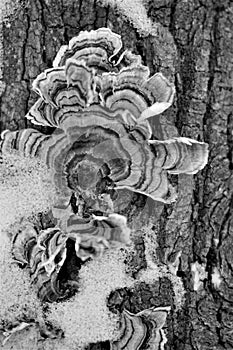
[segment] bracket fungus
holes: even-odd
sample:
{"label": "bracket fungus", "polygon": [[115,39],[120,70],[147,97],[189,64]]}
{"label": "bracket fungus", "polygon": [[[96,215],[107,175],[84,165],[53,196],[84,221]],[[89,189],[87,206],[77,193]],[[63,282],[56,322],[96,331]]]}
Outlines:
{"label": "bracket fungus", "polygon": [[[39,98],[25,117],[35,125],[48,126],[56,129],[50,136],[31,128],[15,131],[5,130],[1,135],[0,150],[4,155],[16,149],[22,156],[37,157],[45,163],[52,172],[52,178],[57,191],[57,198],[52,210],[58,226],[37,233],[29,226],[13,239],[13,253],[18,263],[30,265],[32,282],[37,286],[40,299],[50,301],[62,299],[67,295],[68,289],[60,284],[59,274],[67,257],[67,239],[73,239],[77,257],[84,262],[88,259],[101,255],[107,248],[129,243],[130,230],[127,225],[127,218],[118,214],[114,202],[119,190],[126,189],[165,203],[171,203],[175,197],[168,180],[167,174],[195,174],[206,165],[208,156],[208,144],[187,138],[178,137],[166,140],[153,140],[152,129],[148,120],[155,117],[171,106],[175,92],[174,86],[161,72],[150,76],[149,68],[142,64],[140,56],[123,49],[121,37],[105,27],[94,31],[84,31],[60,49],[51,68],[44,70],[34,81],[31,88],[39,94]],[[122,337],[112,344],[112,349],[141,349],[145,344],[154,349],[163,349],[166,339],[162,330],[169,307],[145,310],[135,315],[125,310],[122,315]]]}
{"label": "bracket fungus", "polygon": [[125,309],[121,315],[120,324],[120,329],[121,335],[119,339],[111,343],[111,350],[119,350],[123,349],[128,350],[136,349],[137,350],[143,349],[164,350],[164,344],[168,341],[162,328],[166,321],[167,316],[170,310],[170,307],[153,307],[151,308],[142,310],[136,314],[131,313]]}
{"label": "bracket fungus", "polygon": [[169,203],[175,199],[169,192],[167,173],[180,174],[180,173],[195,174],[206,165],[208,154],[208,145],[191,139],[179,137],[174,139],[162,141],[152,139],[152,133],[148,118],[161,113],[172,104],[175,88],[160,72],[151,76],[148,67],[142,65],[140,56],[122,50],[121,37],[107,28],[101,28],[95,31],[82,32],[59,50],[54,62],[54,67],[44,71],[33,81],[33,89],[41,96],[25,116],[33,123],[57,128],[52,135],[46,135],[32,128],[13,132],[9,131],[2,132],[1,152],[8,152],[14,147],[26,156],[36,156],[43,160],[53,172],[53,178],[58,191],[58,197],[54,209],[54,215],[59,218],[64,210],[69,207],[72,194],[87,201],[91,200],[94,206],[102,194],[109,194],[112,198],[114,191],[125,188],[148,196],[155,200]]}
{"label": "bracket fungus", "polygon": [[33,224],[27,221],[28,222],[25,222],[21,223],[20,229],[15,233],[12,239],[11,245],[12,247],[11,251],[15,262],[22,266],[26,266],[28,264],[30,255],[31,249],[36,243],[37,237],[37,232],[35,229]]}
{"label": "bracket fungus", "polygon": [[95,216],[87,218],[83,218],[76,215],[71,215],[66,221],[62,221],[60,225],[40,231],[38,234],[30,222],[24,224],[21,231],[16,233],[12,241],[12,251],[15,261],[22,265],[29,265],[32,283],[37,286],[38,294],[39,298],[44,301],[53,301],[65,298],[67,296],[68,290],[61,289],[59,273],[67,257],[67,240],[71,240],[75,242],[75,249],[76,255],[83,263],[90,258],[96,258],[102,255],[106,249],[111,247],[115,248],[130,243],[130,230],[127,226],[126,217],[113,213],[107,217],[101,216]]}

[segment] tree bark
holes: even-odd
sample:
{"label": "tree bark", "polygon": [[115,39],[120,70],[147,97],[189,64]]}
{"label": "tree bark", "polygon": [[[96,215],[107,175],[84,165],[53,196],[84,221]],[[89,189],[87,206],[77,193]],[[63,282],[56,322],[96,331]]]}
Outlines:
{"label": "tree bark", "polygon": [[[31,83],[36,76],[45,69],[52,67],[53,60],[61,45],[65,44],[82,30],[88,30],[106,27],[121,35],[125,47],[142,56],[143,63],[149,66],[151,73],[160,71],[176,84],[176,99],[172,107],[163,114],[170,126],[169,131],[171,137],[176,127],[180,135],[209,143],[210,152],[208,164],[203,170],[192,178],[186,175],[180,175],[178,179],[171,177],[171,182],[177,187],[178,198],[175,204],[163,205],[157,202],[147,201],[142,210],[138,204],[137,209],[143,223],[152,221],[154,234],[157,238],[156,254],[160,264],[168,265],[178,261],[176,273],[182,280],[186,292],[184,303],[178,311],[173,312],[176,308],[171,281],[165,276],[151,286],[143,284],[133,294],[126,290],[122,291],[119,305],[126,305],[133,312],[139,312],[143,307],[172,305],[172,311],[167,320],[167,343],[164,349],[181,350],[233,349],[233,256],[232,252],[233,230],[232,212],[233,204],[233,160],[232,156],[233,144],[232,82],[233,76],[233,5],[231,1],[199,0],[170,0],[146,1],[147,16],[157,25],[157,35],[149,35],[142,37],[125,16],[121,16],[117,9],[99,3],[95,0],[29,0],[17,10],[13,20],[9,19],[3,26],[4,56],[3,78],[6,86],[1,98],[1,110],[0,127],[1,131],[6,128],[15,130],[26,127],[34,127],[24,117],[28,110],[37,100],[37,96],[31,89]],[[136,271],[146,266],[143,241],[139,236],[136,243],[139,258],[133,263]],[[110,346],[106,343],[90,346],[93,349],[106,349]],[[134,225],[141,226],[133,215]],[[203,272],[203,277],[197,274],[197,270]],[[154,122],[153,130],[156,135],[156,126]]]}

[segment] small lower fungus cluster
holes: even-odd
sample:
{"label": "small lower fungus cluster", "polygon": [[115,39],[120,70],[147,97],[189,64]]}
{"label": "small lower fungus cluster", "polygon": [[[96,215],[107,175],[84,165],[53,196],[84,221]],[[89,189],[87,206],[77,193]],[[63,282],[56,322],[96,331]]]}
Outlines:
{"label": "small lower fungus cluster", "polygon": [[[67,277],[63,270],[67,262],[68,242],[73,242],[77,261],[79,266],[103,254],[106,249],[130,244],[130,229],[127,223],[127,218],[118,212],[117,199],[119,190],[126,189],[165,203],[171,203],[176,198],[166,175],[170,174],[195,174],[206,165],[208,154],[208,147],[205,143],[182,137],[165,140],[154,140],[148,118],[156,116],[171,106],[175,92],[174,86],[160,72],[151,76],[148,68],[141,63],[141,57],[122,49],[121,37],[107,28],[101,28],[90,32],[84,31],[60,49],[51,68],[44,71],[33,81],[33,89],[41,96],[25,116],[34,124],[52,127],[56,130],[49,136],[32,128],[15,131],[6,130],[2,133],[0,147],[3,155],[16,150],[22,156],[35,157],[46,164],[52,172],[52,180],[56,189],[56,200],[52,208],[52,212],[56,225],[39,231],[31,222],[22,223],[22,230],[13,237],[12,246],[13,255],[18,264],[29,267],[32,283],[36,286],[40,300],[51,302],[67,298],[73,289],[79,290],[76,283]],[[152,349],[162,349],[166,339],[162,330],[169,308],[163,307],[144,310],[135,315],[126,310],[121,315],[121,339],[112,343],[112,349],[141,349],[145,344]]]}

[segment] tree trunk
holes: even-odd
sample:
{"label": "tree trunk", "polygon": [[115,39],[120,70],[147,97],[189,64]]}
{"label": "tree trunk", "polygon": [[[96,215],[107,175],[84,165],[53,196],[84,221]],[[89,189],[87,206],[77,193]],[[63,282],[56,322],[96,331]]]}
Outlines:
{"label": "tree trunk", "polygon": [[[183,303],[179,309],[174,298],[174,286],[168,277],[163,276],[151,286],[143,283],[131,296],[127,290],[122,291],[120,303],[126,305],[133,312],[139,312],[143,307],[172,305],[172,310],[167,320],[167,342],[164,348],[184,350],[233,349],[232,329],[233,325],[233,265],[232,242],[233,238],[232,207],[233,134],[232,93],[233,65],[233,5],[231,1],[170,0],[144,1],[148,17],[152,22],[152,35],[137,27],[137,21],[130,20],[117,6],[112,8],[113,1],[79,0],[28,0],[28,4],[23,2],[3,26],[3,38],[4,56],[3,77],[5,89],[1,97],[1,131],[6,128],[15,130],[26,127],[34,127],[24,117],[28,110],[37,100],[37,96],[31,89],[31,83],[36,76],[45,69],[51,67],[54,58],[61,45],[65,44],[82,30],[88,30],[106,27],[121,35],[125,47],[142,56],[143,63],[150,68],[151,74],[160,71],[176,85],[176,98],[172,107],[164,113],[165,122],[170,125],[168,136],[173,136],[177,127],[180,136],[184,136],[208,143],[210,152],[208,163],[204,169],[192,178],[187,175],[180,175],[178,179],[171,177],[171,182],[177,187],[178,199],[174,204],[164,205],[158,202],[148,201],[143,205],[136,201],[136,214],[140,216],[141,224],[133,217],[134,225],[138,225],[138,230],[145,223],[152,222],[152,230],[157,240],[156,256],[158,264],[162,266],[174,266],[174,273],[182,280],[185,291]],[[138,259],[132,263],[137,271],[146,266],[143,238],[138,237],[137,242]],[[90,346],[93,349],[108,349],[108,343]],[[156,135],[155,122],[152,127]]]}

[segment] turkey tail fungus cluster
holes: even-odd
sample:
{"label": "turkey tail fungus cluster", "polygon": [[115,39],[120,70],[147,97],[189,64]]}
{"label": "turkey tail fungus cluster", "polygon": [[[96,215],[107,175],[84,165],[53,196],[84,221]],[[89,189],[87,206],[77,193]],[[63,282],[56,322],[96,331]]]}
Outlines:
{"label": "turkey tail fungus cluster", "polygon": [[153,307],[149,309],[145,309],[137,314],[130,313],[127,309],[123,311],[121,316],[120,327],[122,334],[120,338],[116,341],[111,343],[111,350],[132,349],[138,350],[143,349],[164,350],[164,344],[168,341],[162,328],[166,321],[167,315],[170,311],[170,307]]}
{"label": "turkey tail fungus cluster", "polygon": [[[52,178],[57,190],[57,196],[52,212],[58,223],[56,227],[46,229],[35,234],[35,230],[28,226],[13,241],[13,254],[19,263],[29,265],[32,281],[38,289],[38,295],[43,300],[52,301],[64,298],[68,291],[59,284],[59,274],[67,258],[67,240],[73,240],[77,257],[84,262],[102,254],[107,248],[130,243],[130,232],[126,218],[115,211],[114,200],[117,190],[126,189],[165,203],[174,201],[173,191],[169,191],[168,174],[195,174],[206,165],[208,156],[208,144],[182,137],[165,140],[154,140],[149,119],[154,118],[171,106],[175,92],[174,86],[161,72],[150,76],[149,68],[142,64],[140,56],[122,48],[121,37],[106,27],[93,31],[84,31],[60,49],[51,68],[44,71],[34,81],[32,87],[40,96],[26,116],[33,124],[56,128],[50,136],[31,128],[15,131],[6,130],[2,133],[0,146],[3,154],[16,150],[23,156],[37,157],[46,164],[52,173]],[[166,319],[168,308],[161,309],[145,310],[135,316],[124,310],[122,317],[123,337],[112,344],[112,349],[126,348],[125,343],[129,342],[134,349],[141,349],[144,343],[154,342],[159,350],[165,342],[161,329]],[[78,209],[74,212],[71,203],[72,197]]]}

